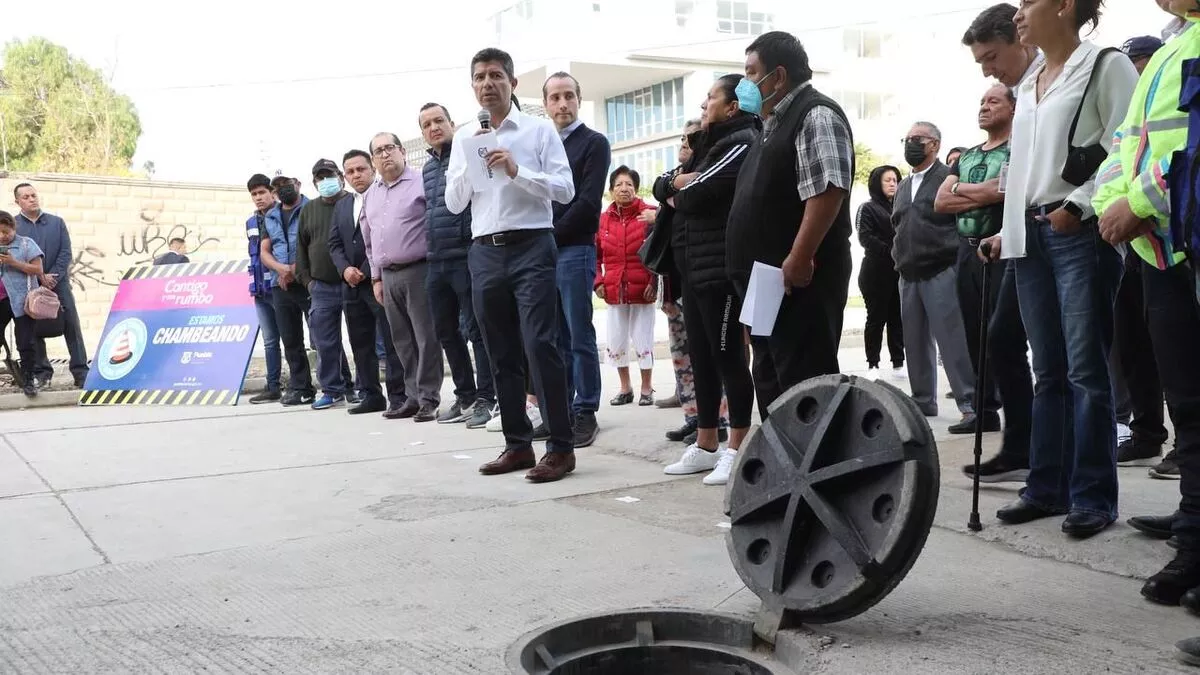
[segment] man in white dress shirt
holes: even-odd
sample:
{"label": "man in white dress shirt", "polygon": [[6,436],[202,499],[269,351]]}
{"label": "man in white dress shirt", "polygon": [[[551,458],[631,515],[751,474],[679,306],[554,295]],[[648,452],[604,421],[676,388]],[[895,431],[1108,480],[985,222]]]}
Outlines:
{"label": "man in white dress shirt", "polygon": [[[564,359],[558,347],[558,321],[556,273],[557,250],[553,232],[552,202],[569,203],[575,195],[573,176],[561,137],[551,122],[522,113],[511,97],[517,82],[510,54],[491,47],[477,53],[471,61],[471,82],[477,100],[490,117],[486,129],[478,122],[467,124],[455,134],[447,174],[446,207],[455,214],[471,207],[473,243],[467,256],[473,282],[473,302],[491,364],[507,447],[498,458],[479,468],[487,476],[527,469],[526,479],[539,483],[559,480],[576,468]],[[549,435],[546,453],[536,465],[532,441],[533,428],[525,412],[524,369],[520,355],[523,346]],[[493,134],[482,148],[472,137]]]}

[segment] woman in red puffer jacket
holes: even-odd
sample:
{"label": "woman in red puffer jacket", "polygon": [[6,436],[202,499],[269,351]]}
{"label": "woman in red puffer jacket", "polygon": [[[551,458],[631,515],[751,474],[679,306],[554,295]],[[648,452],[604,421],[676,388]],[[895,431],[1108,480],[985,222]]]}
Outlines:
{"label": "woman in red puffer jacket", "polygon": [[653,405],[652,374],[655,309],[658,287],[657,277],[644,266],[638,254],[652,224],[655,210],[636,195],[641,183],[639,173],[625,166],[619,166],[609,177],[610,192],[613,201],[602,214],[596,241],[597,255],[596,294],[608,303],[608,330],[606,350],[609,362],[618,369],[621,391],[610,401],[610,405],[624,405],[634,402],[629,370],[630,361],[636,361],[641,371],[640,406]]}

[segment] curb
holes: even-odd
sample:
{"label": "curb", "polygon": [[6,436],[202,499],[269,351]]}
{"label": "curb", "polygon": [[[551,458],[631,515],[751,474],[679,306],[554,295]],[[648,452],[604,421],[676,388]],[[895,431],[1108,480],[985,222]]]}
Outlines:
{"label": "curb", "polygon": [[[0,394],[0,411],[23,410],[43,408],[77,406],[82,391],[78,389],[63,390],[40,392],[38,396],[31,399],[20,393]],[[266,378],[249,378],[244,381],[241,395],[258,393],[266,389]]]}

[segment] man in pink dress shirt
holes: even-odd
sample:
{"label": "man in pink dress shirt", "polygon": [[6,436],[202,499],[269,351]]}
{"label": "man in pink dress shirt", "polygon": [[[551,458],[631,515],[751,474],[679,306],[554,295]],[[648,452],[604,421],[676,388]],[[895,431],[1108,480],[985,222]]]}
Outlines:
{"label": "man in pink dress shirt", "polygon": [[407,165],[405,152],[396,134],[380,132],[372,140],[369,148],[378,177],[365,194],[360,221],[371,270],[374,295],[385,309],[394,346],[404,366],[406,402],[399,417],[411,417],[417,422],[433,421],[437,418],[444,373],[442,355],[425,286],[427,271],[426,201],[421,174]]}

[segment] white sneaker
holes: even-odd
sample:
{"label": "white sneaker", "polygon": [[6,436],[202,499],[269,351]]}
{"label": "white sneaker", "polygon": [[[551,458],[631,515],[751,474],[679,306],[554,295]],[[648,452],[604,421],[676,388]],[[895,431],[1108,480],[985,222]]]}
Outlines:
{"label": "white sneaker", "polygon": [[1132,439],[1132,433],[1130,427],[1121,423],[1117,423],[1117,437],[1118,445]]}
{"label": "white sneaker", "polygon": [[709,471],[717,466],[721,454],[720,450],[711,452],[701,448],[696,444],[691,444],[686,448],[679,461],[663,468],[666,475],[687,475]]}
{"label": "white sneaker", "polygon": [[500,415],[499,407],[497,404],[492,411],[492,417],[485,426],[486,431],[491,432],[502,432],[502,419]]}
{"label": "white sneaker", "polygon": [[526,403],[526,413],[534,429],[542,425],[543,421],[538,405],[528,402]]}
{"label": "white sneaker", "polygon": [[907,367],[901,366],[899,367],[894,367],[892,371],[892,375],[894,379],[898,380],[902,380],[907,379],[908,376],[906,368]]}
{"label": "white sneaker", "polygon": [[703,478],[704,485],[710,485],[717,486],[726,484],[730,476],[732,468],[737,456],[737,451],[728,449],[720,451],[720,456],[715,467],[711,473]]}

